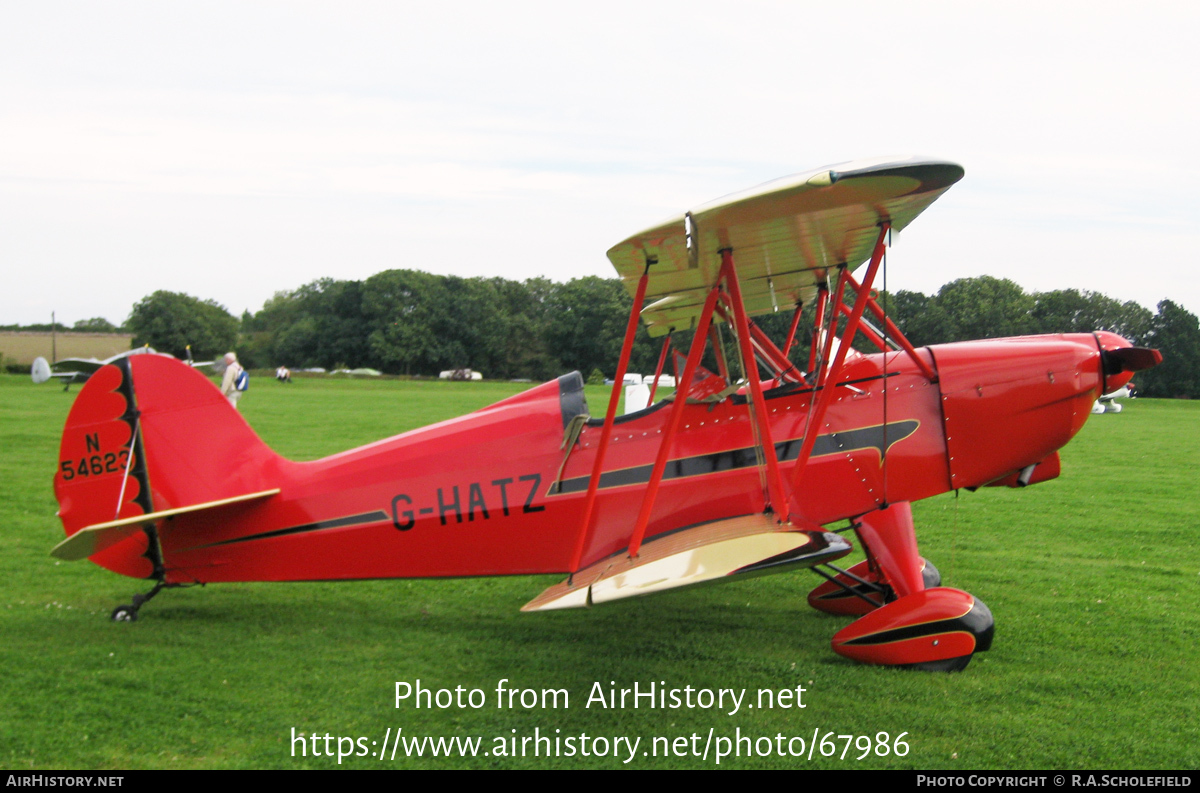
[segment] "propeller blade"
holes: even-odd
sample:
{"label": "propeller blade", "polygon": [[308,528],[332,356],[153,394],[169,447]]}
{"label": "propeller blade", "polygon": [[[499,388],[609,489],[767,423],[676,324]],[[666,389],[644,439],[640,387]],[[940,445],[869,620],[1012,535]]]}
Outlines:
{"label": "propeller blade", "polygon": [[1124,372],[1134,372],[1152,368],[1163,362],[1162,354],[1156,349],[1136,347],[1128,347],[1102,351],[1102,357],[1105,375],[1112,375]]}

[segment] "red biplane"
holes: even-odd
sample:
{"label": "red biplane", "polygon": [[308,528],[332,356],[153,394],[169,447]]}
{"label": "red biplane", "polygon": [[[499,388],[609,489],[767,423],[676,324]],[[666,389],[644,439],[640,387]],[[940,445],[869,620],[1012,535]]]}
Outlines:
{"label": "red biplane", "polygon": [[[873,291],[892,233],[905,227],[964,174],[954,163],[913,159],[851,163],[792,176],[704,205],[627,239],[607,253],[634,297],[606,416],[591,418],[579,373],[572,373],[476,412],[313,462],[295,463],[272,453],[207,379],[178,361],[152,355],[121,358],[92,375],[67,418],[54,485],[67,538],[53,552],[63,559],[87,558],[113,571],[155,582],[112,616],[127,621],[162,588],[199,583],[564,573],[567,579],[533,599],[524,610],[583,606],[697,583],[808,568],[827,578],[807,599],[818,610],[857,618],[832,638],[836,653],[867,663],[959,670],[992,642],[993,618],[983,603],[964,591],[941,586],[937,570],[919,556],[909,502],[964,487],[1030,485],[1059,475],[1058,450],[1081,428],[1096,398],[1162,358],[1107,332],[998,339],[914,348],[887,317]],[[659,373],[673,332],[693,331],[675,395],[618,418],[617,404],[639,321],[665,340]],[[751,318],[783,308],[794,312],[787,338],[777,345]],[[804,305],[813,306],[808,359],[793,363],[790,355]],[[856,535],[868,558],[847,570],[832,564],[853,549],[845,534]],[[868,355],[850,347],[859,334],[879,349]],[[735,342],[725,356],[722,333]]]}

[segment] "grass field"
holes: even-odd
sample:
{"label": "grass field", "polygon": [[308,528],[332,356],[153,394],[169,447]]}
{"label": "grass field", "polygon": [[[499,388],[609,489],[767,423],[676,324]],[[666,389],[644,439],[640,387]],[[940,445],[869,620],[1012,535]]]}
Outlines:
{"label": "grass field", "polygon": [[0,355],[6,361],[29,365],[38,356],[54,361],[52,350],[57,349],[57,359],[94,357],[102,360],[129,349],[132,337],[128,334],[57,333],[57,339],[52,339],[52,333],[18,332],[0,332]]}
{"label": "grass field", "polygon": [[[981,769],[1192,768],[1200,767],[1200,507],[1200,403],[1137,400],[1120,415],[1095,416],[1063,453],[1063,477],[1025,490],[994,489],[933,498],[915,506],[922,552],[939,566],[947,584],[969,590],[992,608],[997,624],[995,644],[962,674],[929,674],[856,665],[831,653],[828,639],[847,621],[814,612],[803,603],[817,576],[796,573],[627,601],[590,610],[521,615],[519,607],[557,577],[220,586],[164,592],[133,625],[108,622],[108,612],[145,586],[86,563],[57,563],[47,552],[62,536],[51,487],[59,434],[74,393],[32,385],[26,377],[0,375],[0,768],[337,768],[336,758],[293,755],[292,732],[383,740],[388,728],[405,736],[481,736],[490,751],[496,739],[540,735],[642,738],[630,767],[714,768],[714,758],[642,756],[656,738],[685,738],[701,752],[708,736],[788,736],[905,734],[909,754],[856,760],[858,748],[834,757],[727,757],[720,767]],[[305,379],[287,387],[260,379],[242,401],[244,414],[269,444],[290,457],[310,459],[479,407],[520,389],[506,384]],[[584,706],[596,681],[621,687],[664,681],[671,688],[804,689],[804,709],[606,709]],[[622,767],[624,757],[401,757],[347,757],[341,767]],[[482,689],[488,700],[483,709],[394,707],[395,682],[420,680],[424,687]],[[570,708],[496,708],[494,689],[503,677],[516,689],[568,689]],[[593,413],[602,413],[605,389],[588,389]]]}

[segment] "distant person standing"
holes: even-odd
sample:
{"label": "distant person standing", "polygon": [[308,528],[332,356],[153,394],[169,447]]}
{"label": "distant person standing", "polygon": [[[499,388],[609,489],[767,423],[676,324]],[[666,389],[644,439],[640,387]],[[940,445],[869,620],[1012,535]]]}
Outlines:
{"label": "distant person standing", "polygon": [[223,379],[221,391],[233,407],[237,410],[237,404],[242,392],[246,390],[246,383],[248,376],[243,368],[238,362],[235,352],[227,352],[224,357],[226,367]]}

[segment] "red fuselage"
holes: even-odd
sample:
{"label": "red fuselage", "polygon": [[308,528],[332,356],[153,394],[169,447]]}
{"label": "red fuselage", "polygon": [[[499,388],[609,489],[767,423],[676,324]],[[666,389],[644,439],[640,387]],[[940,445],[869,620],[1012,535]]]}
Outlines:
{"label": "red fuselage", "polygon": [[[569,452],[561,447],[570,418],[587,410],[579,375],[568,375],[476,412],[313,462],[293,463],[270,452],[201,375],[165,357],[143,356],[131,361],[155,511],[278,486],[279,495],[258,503],[180,515],[159,532],[168,583],[267,580],[318,580],[569,572],[600,428],[596,419],[585,426]],[[938,375],[933,383],[902,353],[888,353],[885,397],[882,354],[848,358],[821,426],[806,428],[819,436],[791,504],[792,514],[821,525],[858,516],[889,503],[922,499],[960,487],[981,486],[1049,458],[1079,430],[1099,394],[1116,386],[1102,372],[1101,349],[1129,345],[1111,334],[1068,334],[946,344],[917,351]],[[687,404],[646,534],[647,540],[683,527],[763,511],[764,494],[746,398],[738,393],[718,403]],[[661,403],[618,420],[608,451],[582,567],[627,548],[669,410]],[[766,389],[765,404],[783,475],[790,482],[815,392],[801,383]],[[150,576],[145,537],[134,537],[92,559],[127,575]],[[97,519],[86,507],[60,495],[61,515],[68,534]]]}

